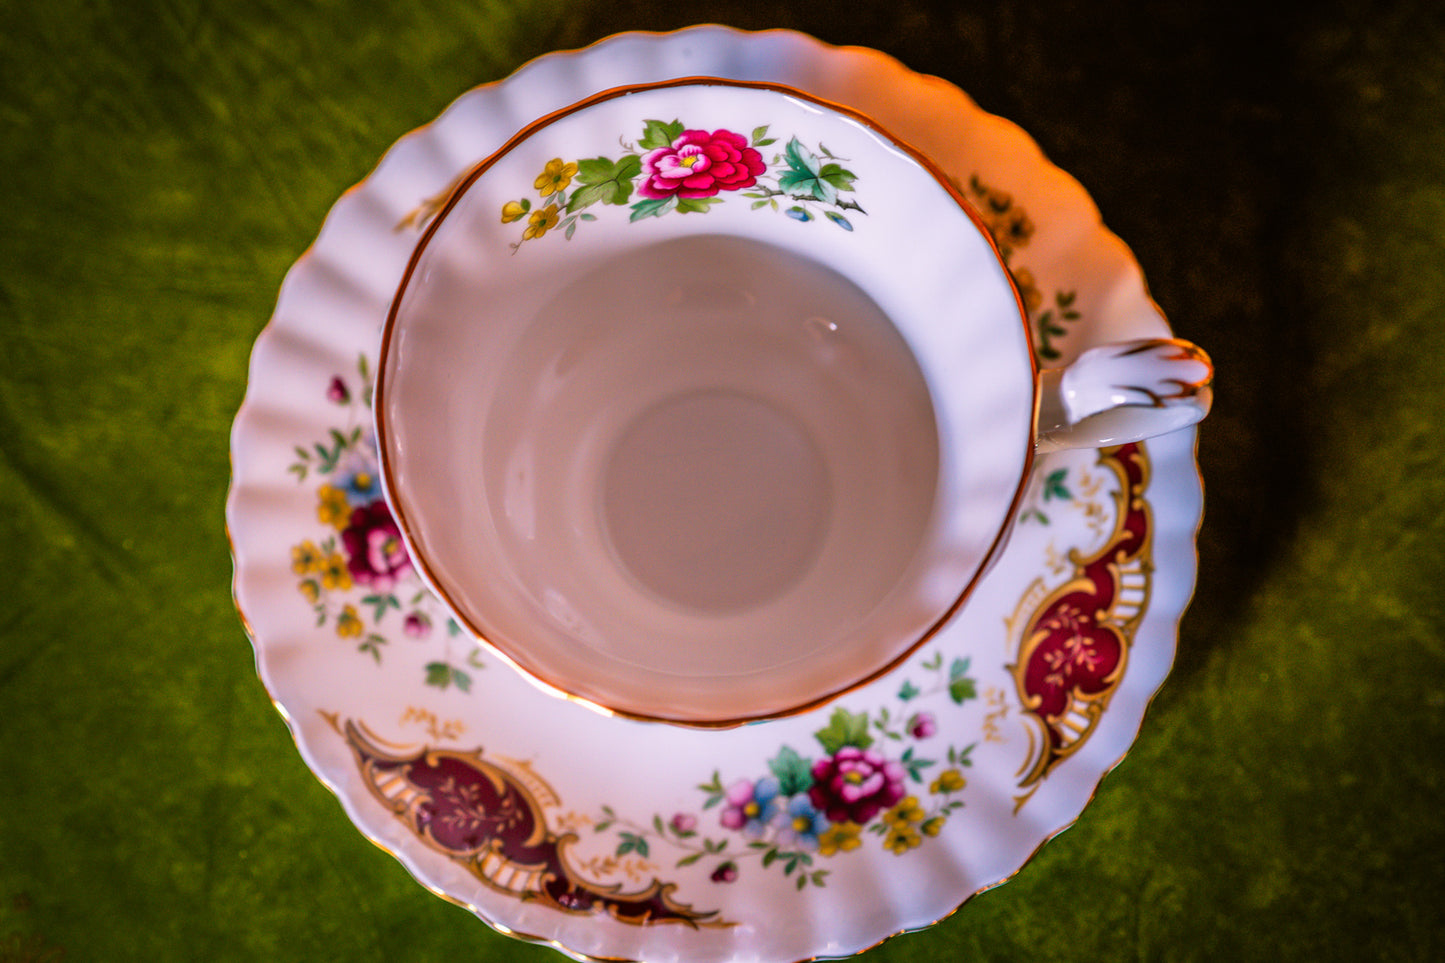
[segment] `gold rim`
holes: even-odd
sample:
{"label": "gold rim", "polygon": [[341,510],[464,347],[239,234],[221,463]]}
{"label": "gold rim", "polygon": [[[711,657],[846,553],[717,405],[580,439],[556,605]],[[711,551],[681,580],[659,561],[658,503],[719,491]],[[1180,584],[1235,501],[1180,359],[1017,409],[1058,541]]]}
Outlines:
{"label": "gold rim", "polygon": [[453,182],[450,195],[431,218],[411,254],[386,316],[373,394],[373,412],[380,465],[387,492],[397,491],[388,437],[389,433],[385,402],[389,363],[399,309],[421,258],[438,229],[469,188],[496,163],[531,136],[562,119],[583,110],[634,93],[675,88],[716,86],[776,92],[806,101],[856,121],[909,156],[945,190],[985,240],[1011,290],[1023,336],[1032,384],[1030,426],[1015,490],[1007,512],[973,576],[939,618],[884,665],[823,694],[778,710],[717,719],[684,719],[627,709],[575,694],[564,685],[524,661],[518,645],[505,647],[481,628],[458,606],[448,588],[437,579],[415,532],[415,527],[398,499],[390,505],[414,563],[424,580],[476,641],[544,691],[606,715],[688,728],[712,730],[733,728],[755,722],[786,718],[815,710],[888,674],[934,637],[961,608],[996,559],[1026,491],[1034,462],[1039,410],[1039,366],[1033,351],[1027,313],[1021,294],[997,244],[984,221],[943,170],[923,152],[892,134],[865,113],[780,83],[736,80],[702,75],[611,88],[538,118],[508,139],[506,143]]}

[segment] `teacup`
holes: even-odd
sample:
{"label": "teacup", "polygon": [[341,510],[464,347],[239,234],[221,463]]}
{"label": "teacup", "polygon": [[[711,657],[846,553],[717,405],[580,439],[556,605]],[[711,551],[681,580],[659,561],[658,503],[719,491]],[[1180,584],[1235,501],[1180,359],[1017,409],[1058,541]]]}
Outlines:
{"label": "teacup", "polygon": [[1128,441],[1193,424],[1209,408],[1209,360],[1184,341],[1143,342],[1095,349],[1061,372],[1039,373],[1018,291],[982,221],[933,163],[862,116],[788,88],[694,77],[607,92],[532,123],[460,181],[419,242],[389,315],[374,399],[386,494],[416,567],[465,628],[541,687],[610,713],[683,725],[721,727],[805,711],[879,676],[911,654],[963,606],[1003,543],[1039,449]]}

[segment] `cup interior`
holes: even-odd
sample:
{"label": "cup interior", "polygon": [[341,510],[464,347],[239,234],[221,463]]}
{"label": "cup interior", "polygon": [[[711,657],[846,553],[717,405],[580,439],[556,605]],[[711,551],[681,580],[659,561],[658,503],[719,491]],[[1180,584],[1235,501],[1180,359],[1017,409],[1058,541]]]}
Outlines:
{"label": "cup interior", "polygon": [[725,725],[799,711],[873,678],[911,652],[957,608],[982,571],[1018,498],[1033,448],[1034,370],[1018,299],[995,249],[957,194],[925,161],[866,121],[788,90],[697,80],[608,94],[535,123],[470,175],[424,234],[388,319],[375,398],[379,447],[389,501],[419,570],[467,628],[539,683],[615,713],[692,725]]}

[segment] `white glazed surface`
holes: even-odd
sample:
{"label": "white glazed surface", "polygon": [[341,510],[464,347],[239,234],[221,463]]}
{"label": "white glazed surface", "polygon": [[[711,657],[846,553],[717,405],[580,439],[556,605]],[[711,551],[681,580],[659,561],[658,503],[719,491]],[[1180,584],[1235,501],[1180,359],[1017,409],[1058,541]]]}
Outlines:
{"label": "white glazed surface", "polygon": [[[628,715],[711,724],[785,714],[840,692],[885,669],[926,637],[973,584],[1018,497],[1032,446],[1034,386],[1025,321],[997,252],[944,184],[884,134],[789,92],[713,83],[638,90],[554,118],[486,163],[428,230],[387,329],[377,387],[378,434],[388,494],[413,558],[461,622],[543,683]],[[627,206],[592,204],[567,238],[526,235],[498,214],[551,163],[617,151],[619,137],[641,137],[648,118],[678,118],[689,128],[753,132],[752,159],[787,174],[786,153],[817,149],[847,165],[850,206],[809,205],[845,220],[791,218],[755,189],[721,192],[708,210],[629,219]],[[769,568],[781,569],[781,584],[726,589]],[[648,525],[652,508],[675,497],[681,502],[656,531]],[[619,450],[630,459],[602,498]],[[759,432],[772,439],[771,452],[753,448]]]}
{"label": "white glazed surface", "polygon": [[[1039,727],[1021,704],[1013,667],[1024,651],[1023,633],[1051,591],[1075,576],[1065,556],[1104,548],[1119,509],[1120,482],[1096,452],[1068,451],[1041,459],[1009,544],[966,613],[900,669],[820,712],[724,732],[697,732],[611,720],[545,695],[443,628],[442,615],[411,572],[399,571],[391,588],[400,610],[371,611],[376,584],[326,588],[303,548],[339,548],[325,485],[361,487],[361,469],[374,466],[364,395],[387,307],[412,249],[416,211],[531,118],[615,85],[702,74],[780,81],[865,111],[935,158],[964,184],[1008,193],[1035,228],[1010,262],[1043,295],[1034,312],[1066,306],[1078,315],[1052,343],[1059,364],[1095,344],[1169,334],[1124,246],[1104,229],[1082,188],[1047,162],[1017,127],[981,112],[956,87],[913,74],[874,51],[830,48],[794,33],[747,34],[705,27],[670,36],[624,35],[579,53],[542,58],[503,84],[466,93],[435,123],[399,141],[366,182],[337,202],[315,245],[286,278],[273,320],[256,343],[247,395],[233,432],[234,479],[226,513],[236,562],[235,595],[255,646],[260,678],[290,726],[305,762],[336,795],[361,832],[401,860],[420,882],[501,930],[578,956],[668,961],[787,960],[848,955],[946,916],[973,894],[1012,875],[1046,839],[1073,822],[1136,735],[1147,703],[1169,670],[1180,616],[1192,591],[1201,496],[1190,429],[1147,443],[1150,569],[1133,572],[1123,602],[1129,658],[1088,736],[1039,774]],[[551,841],[576,833],[565,864],[575,878],[636,893],[652,880],[674,885],[673,899],[711,914],[698,925],[623,922],[604,912],[572,912],[536,897],[534,881],[440,848],[404,818],[419,798],[363,761],[381,747],[396,755],[452,749],[523,786]],[[763,863],[766,852],[808,852],[775,821],[729,830],[733,801],[697,787],[712,784],[756,802],[775,762],[786,771],[791,756],[819,763],[860,717],[869,723],[879,759],[935,763],[900,778],[928,814],[960,801],[931,836],[909,811],[874,815],[855,848]],[[967,780],[961,788],[932,784],[951,768]],[[897,824],[916,829],[913,837],[871,832]],[[337,451],[343,464],[324,474],[321,455]],[[706,840],[722,849],[689,862]]]}

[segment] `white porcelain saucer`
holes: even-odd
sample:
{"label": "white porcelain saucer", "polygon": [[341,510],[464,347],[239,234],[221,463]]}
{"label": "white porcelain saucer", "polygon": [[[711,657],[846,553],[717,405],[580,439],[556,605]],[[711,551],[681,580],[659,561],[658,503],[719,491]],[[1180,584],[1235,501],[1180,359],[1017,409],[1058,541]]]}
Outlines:
{"label": "white porcelain saucer", "polygon": [[800,34],[701,27],[666,35],[630,34],[532,62],[503,82],[467,92],[433,123],[403,138],[331,211],[316,242],[286,277],[273,319],[256,343],[246,398],[234,424],[227,520],[235,561],[235,597],[255,647],[261,679],[291,728],[303,757],[366,836],[401,860],[422,884],[504,932],[586,958],[665,961],[786,960],[845,956],[947,916],[972,895],[1013,875],[1046,840],[1076,819],[1103,776],[1126,752],[1173,658],[1179,620],[1193,589],[1201,496],[1192,429],[1115,451],[1058,453],[1041,459],[1007,550],[964,614],[898,670],[814,713],[728,731],[693,731],[607,718],[545,694],[474,647],[421,585],[381,496],[368,407],[381,324],[417,236],[455,179],[530,120],[610,87],[697,75],[780,82],[871,115],[949,171],[991,224],[1026,297],[1043,363],[1060,364],[1096,343],[1169,334],[1127,249],[1103,227],[1089,197],[1014,125],[979,110],[960,90],[869,50],[831,48]]}

